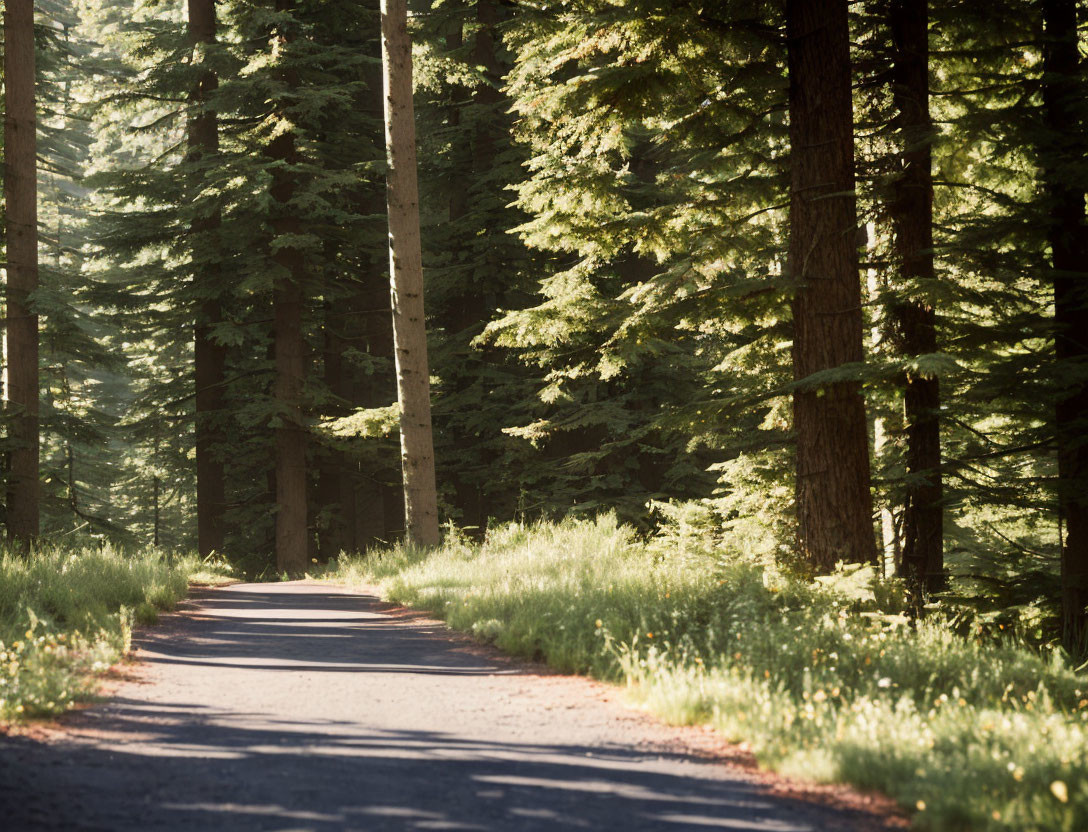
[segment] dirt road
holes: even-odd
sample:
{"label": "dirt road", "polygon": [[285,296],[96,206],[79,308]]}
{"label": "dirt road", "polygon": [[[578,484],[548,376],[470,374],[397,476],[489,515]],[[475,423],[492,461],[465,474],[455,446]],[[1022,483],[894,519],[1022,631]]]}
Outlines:
{"label": "dirt road", "polygon": [[785,832],[882,828],[880,820],[859,811],[828,807],[774,793],[760,777],[685,752],[681,733],[622,706],[604,687],[583,679],[546,674],[446,633],[440,624],[329,585],[299,582],[237,586],[200,592],[184,613],[141,635],[135,678],[117,685],[110,700],[73,717],[45,740],[0,736],[0,830],[348,830],[456,829],[467,830],[757,830]]}

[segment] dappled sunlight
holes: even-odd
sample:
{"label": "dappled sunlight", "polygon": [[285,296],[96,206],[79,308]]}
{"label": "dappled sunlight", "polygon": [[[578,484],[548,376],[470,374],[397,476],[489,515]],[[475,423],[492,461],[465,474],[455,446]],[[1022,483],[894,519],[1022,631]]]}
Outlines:
{"label": "dappled sunlight", "polygon": [[[294,829],[591,829],[659,830],[692,828],[747,829],[751,823],[798,832],[826,828],[831,817],[848,826],[862,817],[768,795],[757,783],[651,739],[653,732],[623,710],[588,697],[582,681],[542,676],[437,631],[433,621],[321,584],[244,585],[200,594],[194,615],[141,635],[146,678],[121,688],[107,706],[86,712],[72,723],[73,735],[43,746],[15,737],[0,740],[0,801],[21,795],[15,825],[37,816],[63,829],[69,804],[86,820],[116,829],[263,828],[282,823]],[[45,779],[35,775],[46,768],[56,773]]]}

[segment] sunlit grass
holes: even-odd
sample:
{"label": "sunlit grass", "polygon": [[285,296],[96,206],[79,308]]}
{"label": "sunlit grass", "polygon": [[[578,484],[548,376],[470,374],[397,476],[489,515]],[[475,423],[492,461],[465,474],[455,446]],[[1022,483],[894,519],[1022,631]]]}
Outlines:
{"label": "sunlit grass", "polygon": [[709,723],[735,741],[747,743],[764,764],[809,778],[844,781],[886,792],[916,812],[916,826],[927,829],[1079,830],[1088,828],[1088,680],[1069,669],[1057,654],[1041,654],[1012,642],[955,635],[936,617],[914,628],[899,612],[895,591],[877,589],[865,570],[844,573],[814,585],[767,564],[687,545],[683,554],[673,545],[643,543],[607,517],[552,525],[506,525],[492,532],[483,548],[455,540],[428,554],[398,548],[362,558],[342,558],[334,577],[349,583],[378,582],[389,599],[435,611],[455,628],[472,632],[512,653],[542,659],[563,670],[586,673],[628,685],[632,696],[666,719],[679,723]]}
{"label": "sunlit grass", "polygon": [[205,570],[211,575],[223,574],[215,564],[206,564],[193,557],[172,557],[152,550],[131,554],[108,548],[65,549],[61,547],[40,549],[28,557],[9,553],[0,554],[0,719],[17,719],[59,714],[90,692],[94,674],[106,670],[128,651],[133,623],[153,623],[161,610],[170,610],[185,596],[190,579]]}

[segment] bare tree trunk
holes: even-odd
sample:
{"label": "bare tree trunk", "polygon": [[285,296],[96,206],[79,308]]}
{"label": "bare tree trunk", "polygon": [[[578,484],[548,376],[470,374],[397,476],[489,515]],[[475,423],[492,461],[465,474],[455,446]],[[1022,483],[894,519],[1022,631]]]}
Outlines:
{"label": "bare tree trunk", "polygon": [[[214,259],[199,266],[194,281],[198,302],[194,331],[195,402],[198,550],[202,556],[223,548],[224,540],[225,481],[223,464],[219,456],[224,440],[221,421],[225,403],[224,389],[226,349],[210,337],[212,328],[223,320],[219,292],[224,273]],[[188,145],[190,161],[198,162],[214,158],[218,153],[218,125],[216,112],[207,106],[207,98],[217,89],[218,79],[212,70],[203,70],[190,93],[191,117],[189,122]],[[201,47],[215,43],[216,33],[215,0],[188,0],[188,28],[195,55],[199,55]],[[194,251],[206,250],[209,238],[220,226],[220,216],[217,208],[211,215],[194,220],[191,230],[194,240]]]}
{"label": "bare tree trunk", "polygon": [[407,541],[416,545],[438,545],[439,537],[423,291],[412,79],[411,44],[407,30],[406,0],[381,0],[385,115],[388,171],[387,176],[391,287],[398,396],[401,409],[401,449],[405,502],[405,530]]}
{"label": "bare tree trunk", "polygon": [[[1085,194],[1062,173],[1065,168],[1084,159],[1086,148],[1076,117],[1076,108],[1086,92],[1078,74],[1077,7],[1075,0],[1041,0],[1044,23],[1044,116],[1048,132],[1041,153],[1049,216],[1048,236],[1052,251],[1057,361],[1071,370],[1079,366],[1081,374],[1088,355],[1088,290],[1085,285],[1088,262],[1088,229],[1085,222]],[[1062,640],[1073,656],[1088,655],[1088,444],[1084,439],[1088,426],[1088,384],[1078,377],[1056,404],[1056,426],[1058,453],[1058,496],[1066,534],[1061,546]]]}
{"label": "bare tree trunk", "polygon": [[[281,271],[274,280],[273,301],[275,372],[274,397],[278,410],[279,425],[275,432],[275,465],[276,511],[275,549],[278,570],[290,574],[300,574],[308,564],[306,442],[301,403],[304,378],[305,347],[302,323],[304,301],[303,288],[305,264],[302,252],[291,246],[282,246],[272,257]],[[298,218],[288,206],[297,191],[296,174],[288,168],[299,162],[294,133],[287,131],[274,138],[267,149],[267,155],[278,164],[273,169],[270,193],[277,205],[272,225],[275,236],[298,235],[300,228]],[[277,11],[291,10],[294,4],[292,0],[276,0]],[[286,81],[289,86],[298,85],[292,73],[286,72]],[[283,32],[277,35],[285,44],[290,38]]]}
{"label": "bare tree trunk", "polygon": [[[901,354],[909,358],[937,351],[935,308],[917,295],[916,283],[932,283],[935,276],[933,254],[933,192],[931,162],[932,125],[929,110],[928,0],[891,0],[890,21],[894,51],[892,90],[901,147],[902,169],[889,207],[894,237],[894,248],[904,289],[916,298],[895,303],[890,313]],[[909,372],[903,380],[908,483],[903,519],[903,548],[900,571],[918,600],[926,593],[942,590],[945,584],[943,557],[943,494],[939,414],[940,398],[939,379]]]}
{"label": "bare tree trunk", "polygon": [[39,410],[38,319],[31,306],[30,296],[38,287],[36,133],[34,8],[32,0],[8,0],[5,5],[4,20],[5,45],[4,56],[5,100],[4,149],[4,190],[7,252],[6,335],[8,366],[8,398],[16,410],[11,425],[13,445],[10,455],[7,525],[8,535],[23,548],[39,535]]}
{"label": "bare tree trunk", "polygon": [[[862,321],[858,255],[847,0],[787,0],[791,181],[789,264],[793,281],[794,377],[799,382],[816,373],[863,360]],[[792,397],[797,446],[797,504],[800,552],[819,571],[829,571],[837,561],[876,562],[870,486],[870,466],[865,407],[858,382],[842,381],[796,391]]]}
{"label": "bare tree trunk", "polygon": [[[879,505],[881,576],[888,577],[895,575],[901,560],[901,541],[890,502]],[[883,416],[879,415],[872,418],[873,444],[873,458],[879,466],[887,454],[890,446],[888,429]],[[866,272],[867,302],[874,303],[881,293],[882,283],[877,267],[868,267]],[[881,346],[885,338],[885,332],[878,322],[870,328],[869,353],[875,353]],[[873,260],[877,246],[877,240],[875,223],[869,223],[866,228],[867,259]]]}

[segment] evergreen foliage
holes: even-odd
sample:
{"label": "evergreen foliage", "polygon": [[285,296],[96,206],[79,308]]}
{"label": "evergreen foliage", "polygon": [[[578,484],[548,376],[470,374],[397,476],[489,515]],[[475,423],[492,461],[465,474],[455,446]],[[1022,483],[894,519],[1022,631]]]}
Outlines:
{"label": "evergreen foliage", "polygon": [[[491,521],[611,510],[643,531],[693,511],[718,535],[808,571],[826,570],[841,553],[798,547],[793,400],[861,388],[873,445],[874,538],[881,542],[884,575],[903,574],[915,584],[914,613],[942,605],[1025,622],[1042,641],[1062,638],[1071,655],[1083,653],[1080,566],[1086,371],[1078,331],[1084,247],[1084,26],[1067,0],[1002,0],[989,4],[870,0],[849,5],[857,213],[834,233],[857,241],[865,332],[863,361],[834,362],[794,379],[795,332],[798,284],[789,264],[791,181],[801,157],[791,148],[786,5],[758,0],[724,2],[421,0],[411,5],[427,316],[441,518],[482,535]],[[52,0],[37,4],[39,209],[42,533],[186,549],[197,546],[196,439],[223,470],[223,551],[255,574],[273,567],[277,520],[287,516],[276,460],[286,428],[305,450],[304,504],[291,497],[295,517],[305,516],[305,561],[394,541],[403,531],[396,374],[390,314],[378,2],[216,2],[216,40],[194,44],[181,1]],[[926,112],[911,111],[902,36],[905,13],[926,13]],[[211,410],[198,412],[194,349],[198,331],[223,359]],[[931,171],[932,216],[912,249],[904,241],[904,207],[923,170]],[[287,307],[300,333],[292,348],[303,386],[286,396],[276,324]],[[915,567],[920,511],[942,529],[939,566]],[[192,147],[191,125],[215,113],[215,151]],[[920,456],[918,427],[930,414],[939,446]],[[7,405],[0,451],[11,452],[18,409]],[[833,473],[859,466],[840,452]]]}

